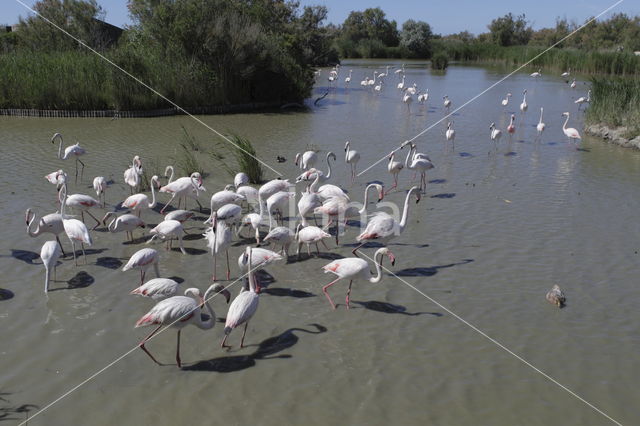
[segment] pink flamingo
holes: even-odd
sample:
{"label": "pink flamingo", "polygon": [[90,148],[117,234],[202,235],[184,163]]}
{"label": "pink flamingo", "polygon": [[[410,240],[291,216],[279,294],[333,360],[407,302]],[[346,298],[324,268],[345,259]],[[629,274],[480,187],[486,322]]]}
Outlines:
{"label": "pink flamingo", "polygon": [[[218,293],[223,293],[226,291],[222,285],[215,283],[207,289],[203,298],[198,288],[188,288],[185,292],[185,296],[174,296],[159,302],[146,314],[136,322],[135,328],[153,325],[159,325],[156,329],[142,340],[138,345],[156,364],[161,365],[149,351],[145,348],[145,343],[164,326],[177,328],[177,340],[176,359],[178,368],[182,367],[180,356],[180,337],[182,328],[191,323],[204,331],[214,327],[216,320],[215,313],[208,302],[209,294],[213,292]],[[203,304],[208,309],[209,316],[205,321],[201,315]],[[228,303],[228,291],[226,295]]]}
{"label": "pink flamingo", "polygon": [[581,137],[578,131],[574,128],[566,128],[566,126],[569,120],[570,114],[569,112],[565,112],[561,115],[567,118],[566,119],[564,123],[562,128],[563,132],[567,137],[569,141],[573,140],[577,140],[581,139]]}
{"label": "pink flamingo", "polygon": [[86,265],[86,254],[84,248],[84,243],[91,247],[92,241],[88,229],[84,223],[76,219],[66,217],[64,210],[67,199],[67,187],[65,182],[61,190],[61,213],[62,221],[65,232],[71,242],[75,265],[77,266],[77,259],[75,251],[75,245],[74,241],[80,241],[83,255]]}
{"label": "pink flamingo", "polygon": [[102,176],[94,177],[93,183],[93,187],[98,197],[101,202],[101,207],[105,208],[106,200],[106,191],[108,184],[106,178]]}
{"label": "pink flamingo", "polygon": [[514,126],[515,116],[513,113],[511,116],[509,125],[507,127],[507,131],[509,134],[511,140],[512,135],[515,133],[516,129],[515,124]]}
{"label": "pink flamingo", "polygon": [[81,174],[81,181],[85,165],[79,158],[80,156],[85,154],[86,152],[85,148],[80,147],[79,143],[69,146],[64,149],[64,155],[62,154],[63,144],[63,136],[59,133],[55,133],[51,139],[51,143],[54,144],[57,137],[60,141],[58,154],[58,158],[63,160],[67,160],[73,156],[76,160],[75,164],[76,168],[75,174],[76,182],[77,184],[78,172],[78,161],[82,165]]}
{"label": "pink flamingo", "polygon": [[153,266],[157,277],[160,277],[158,265],[159,255],[155,249],[148,248],[144,248],[133,254],[122,270],[126,272],[131,269],[140,269],[140,285],[144,282],[146,271],[152,264]]}
{"label": "pink flamingo", "polygon": [[128,197],[122,202],[122,206],[126,208],[130,209],[136,212],[138,217],[141,217],[141,210],[152,209],[155,207],[157,202],[155,192],[155,186],[158,181],[158,176],[154,175],[151,179],[150,183],[152,195],[152,200],[150,203],[147,195],[142,193],[135,194]]}
{"label": "pink flamingo", "polygon": [[45,242],[41,249],[40,256],[43,262],[45,269],[45,283],[44,290],[46,294],[49,290],[49,285],[51,269],[52,267],[54,271],[54,280],[55,276],[56,265],[59,258],[61,254],[60,248],[57,242],[52,240]]}
{"label": "pink flamingo", "polygon": [[387,194],[393,189],[397,188],[398,182],[398,174],[400,173],[404,166],[400,161],[394,161],[395,154],[393,151],[388,158],[389,160],[387,168],[389,173],[393,174],[394,184],[384,193]]}
{"label": "pink flamingo", "polygon": [[382,272],[381,268],[383,256],[387,255],[391,261],[392,266],[395,264],[395,256],[385,247],[376,250],[374,257],[376,270],[377,274],[374,276],[370,271],[368,262],[357,257],[338,259],[322,267],[325,273],[331,272],[339,277],[322,288],[323,292],[329,301],[334,310],[336,306],[327,292],[328,288],[340,280],[348,278],[350,280],[346,298],[346,305],[348,310],[350,307],[350,297],[352,282],[360,280],[366,280],[372,283],[377,283],[381,281],[382,277]]}
{"label": "pink flamingo", "polygon": [[142,174],[142,164],[139,156],[137,154],[133,159],[131,167],[130,167],[124,171],[124,180],[126,184],[130,186],[131,195],[135,189],[138,187],[140,182],[140,177]]}
{"label": "pink flamingo", "polygon": [[36,229],[32,231],[32,225],[36,218],[36,215],[30,208],[26,210],[25,217],[27,228],[27,232],[30,237],[34,238],[44,233],[49,233],[54,234],[64,257],[65,253],[64,250],[59,239],[59,234],[64,232],[64,227],[62,215],[58,213],[47,214],[39,219]]}
{"label": "pink flamingo", "polygon": [[361,244],[352,251],[353,254],[368,241],[376,241],[385,244],[392,239],[402,233],[406,226],[408,217],[409,200],[412,193],[416,192],[416,203],[420,201],[420,190],[418,186],[413,186],[408,192],[406,196],[401,221],[399,222],[394,218],[388,214],[383,212],[377,212],[373,214],[365,229],[356,239]]}
{"label": "pink flamingo", "polygon": [[[180,202],[183,197],[185,200],[185,207],[186,205],[186,197],[192,192],[198,194],[200,190],[203,190],[202,183],[202,178],[199,172],[194,172],[188,177],[183,177],[179,178],[174,181],[170,181],[167,185],[163,186],[158,191],[172,194],[171,198],[161,210],[160,213],[163,214],[166,209],[176,197],[179,197],[178,204],[178,208],[180,208]],[[167,169],[171,168],[171,176],[173,176],[173,168],[168,165]]]}
{"label": "pink flamingo", "polygon": [[[259,265],[248,270],[249,291],[242,289],[240,294],[234,299],[229,308],[226,319],[224,331],[225,335],[221,343],[221,347],[231,348],[231,346],[225,344],[228,337],[232,330],[241,325],[244,324],[243,334],[241,340],[240,347],[243,347],[244,340],[249,322],[257,310],[259,302],[259,289],[254,275],[254,271]],[[252,253],[254,249],[247,247],[243,255],[247,260],[249,265],[253,265]]]}
{"label": "pink flamingo", "polygon": [[126,232],[126,237],[131,241],[133,240],[133,236],[132,231],[139,227],[145,228],[145,222],[137,216],[130,214],[124,214],[117,217],[115,212],[107,212],[103,218],[102,221],[106,226],[106,222],[109,217],[114,217],[107,227],[108,231],[113,233],[122,232]]}
{"label": "pink flamingo", "polygon": [[100,202],[92,197],[84,194],[72,194],[65,198],[67,199],[65,201],[66,206],[81,212],[82,221],[84,222],[84,212],[88,212],[86,213],[93,218],[96,224],[92,229],[96,229],[101,223],[90,211],[91,208],[99,206]]}
{"label": "pink flamingo", "polygon": [[163,300],[176,295],[180,283],[168,278],[156,278],[148,281],[130,292],[133,295],[139,295],[157,300]]}

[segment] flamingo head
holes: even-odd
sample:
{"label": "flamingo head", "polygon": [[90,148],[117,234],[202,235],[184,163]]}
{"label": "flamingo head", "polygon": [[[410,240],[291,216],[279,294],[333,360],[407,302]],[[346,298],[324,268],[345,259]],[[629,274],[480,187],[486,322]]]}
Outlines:
{"label": "flamingo head", "polygon": [[221,284],[217,283],[214,283],[211,287],[216,294],[220,293],[221,294],[225,297],[227,305],[230,301],[231,295],[229,291]]}
{"label": "flamingo head", "polygon": [[389,251],[386,253],[390,260],[392,266],[396,265],[395,264],[395,255],[390,251]]}
{"label": "flamingo head", "polygon": [[195,172],[191,174],[190,177],[198,182],[198,185],[201,186],[202,184],[202,178],[200,173],[199,172]]}
{"label": "flamingo head", "polygon": [[167,166],[165,169],[164,176],[167,177],[169,176],[169,172],[174,170],[172,166]]}
{"label": "flamingo head", "polygon": [[569,117],[570,113],[568,112],[564,112],[560,115],[564,117]]}
{"label": "flamingo head", "polygon": [[235,186],[231,184],[227,184],[224,189],[226,191],[234,191],[235,187]]}
{"label": "flamingo head", "polygon": [[344,151],[345,149],[345,153],[347,151],[349,146],[350,146],[350,142],[348,141],[346,141]]}
{"label": "flamingo head", "polygon": [[375,188],[377,189],[378,193],[378,202],[382,201],[384,198],[384,189],[383,185],[379,184],[375,184]]}
{"label": "flamingo head", "polygon": [[337,160],[337,156],[333,152],[329,152],[327,155],[327,158],[331,158],[335,161]]}
{"label": "flamingo head", "polygon": [[406,146],[410,144],[411,144],[411,147],[413,147],[413,146],[410,141],[406,141],[402,143],[400,147],[400,149],[402,149]]}
{"label": "flamingo head", "polygon": [[507,97],[511,97],[513,95],[511,93],[507,93]]}
{"label": "flamingo head", "polygon": [[295,157],[295,166],[298,166],[299,165],[299,161],[301,156],[301,153],[297,153]]}
{"label": "flamingo head", "polygon": [[493,130],[495,128],[495,124],[493,121],[490,125],[489,129]]}
{"label": "flamingo head", "polygon": [[25,221],[28,226],[29,222],[29,221],[31,217],[32,212],[30,208],[26,210],[25,215]]}

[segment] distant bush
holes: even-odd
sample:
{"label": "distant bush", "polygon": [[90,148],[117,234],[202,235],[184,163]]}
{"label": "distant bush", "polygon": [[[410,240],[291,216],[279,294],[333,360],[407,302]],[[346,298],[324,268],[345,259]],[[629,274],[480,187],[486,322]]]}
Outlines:
{"label": "distant bush", "polygon": [[431,61],[431,67],[432,69],[441,70],[445,70],[448,66],[448,58],[445,52],[437,52],[432,56]]}

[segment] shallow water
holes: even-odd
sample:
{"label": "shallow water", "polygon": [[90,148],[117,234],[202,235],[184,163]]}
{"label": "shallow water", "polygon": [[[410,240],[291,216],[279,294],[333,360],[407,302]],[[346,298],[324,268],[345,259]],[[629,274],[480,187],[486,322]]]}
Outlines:
{"label": "shallow water", "polygon": [[[231,334],[232,352],[221,351],[222,323],[207,332],[189,326],[182,334],[182,372],[175,367],[175,332],[169,329],[147,346],[166,367],[157,366],[135,346],[150,330],[132,327],[153,303],[127,294],[138,282],[137,271],[121,272],[121,265],[144,244],[123,244],[124,234],[95,233],[87,264],[75,267],[71,258],[63,259],[48,297],[42,291],[44,270],[37,256],[48,235],[29,239],[24,230],[24,211],[29,206],[41,215],[55,210],[53,188],[41,176],[62,167],[73,175],[73,163],[57,160],[49,138],[57,130],[70,142],[78,139],[87,150],[84,180],[69,191],[90,194],[92,176],[103,175],[116,181],[106,193],[110,209],[128,195],[121,175],[136,153],[160,170],[172,162],[183,126],[202,143],[211,143],[215,137],[188,117],[145,119],[64,119],[0,118],[0,208],[4,217],[0,287],[0,417],[24,420],[24,403],[44,407],[116,359],[116,363],[28,423],[34,425],[223,423],[228,424],[312,424],[601,425],[607,419],[452,315],[452,311],[623,424],[640,423],[637,357],[640,350],[637,272],[639,259],[640,153],[610,145],[583,135],[579,150],[568,145],[561,130],[563,110],[572,112],[570,126],[582,129],[582,117],[572,100],[587,93],[584,85],[573,91],[558,77],[546,76],[536,81],[519,73],[454,115],[455,147],[444,141],[445,120],[417,140],[420,152],[427,152],[437,167],[428,174],[427,192],[419,204],[411,204],[408,229],[389,246],[398,259],[392,270],[401,280],[386,274],[381,284],[354,283],[351,310],[344,309],[345,281],[329,290],[339,309],[332,311],[320,288],[332,279],[319,268],[336,257],[351,255],[347,245],[313,258],[268,267],[275,280],[269,284],[247,334],[248,348],[239,350],[240,329]],[[340,87],[309,110],[199,117],[220,132],[236,131],[254,141],[260,156],[289,178],[297,176],[293,155],[308,146],[338,153],[335,183],[348,185],[349,171],[341,156],[345,139],[361,153],[360,171],[392,149],[443,117],[442,96],[448,94],[455,108],[503,76],[506,69],[453,66],[444,74],[432,74],[418,61],[407,66],[407,83],[430,89],[427,106],[401,104],[395,74],[379,96],[361,89],[358,81],[383,63],[363,61],[343,63]],[[192,221],[187,256],[155,246],[161,253],[161,275],[184,278],[183,287],[209,287],[211,266],[199,222]],[[509,111],[517,111],[517,132],[510,143],[505,135],[496,150],[488,138],[490,121],[505,131]],[[358,201],[367,181],[391,182],[385,161],[361,176],[349,191]],[[204,157],[208,195],[232,179]],[[557,282],[567,294],[568,306],[560,310],[545,302],[544,295]],[[402,190],[384,198],[401,204],[411,176],[405,170],[400,176]],[[540,106],[544,106],[547,128],[538,142],[535,129]],[[522,121],[518,106],[527,87],[529,108]],[[326,92],[326,69],[317,82],[314,98]],[[340,241],[352,245],[358,230],[350,227]],[[217,297],[212,304],[219,317],[225,317],[226,307]],[[514,95],[505,113],[499,103],[507,91]],[[350,90],[341,87],[349,68],[354,70]],[[162,218],[154,211],[142,215],[152,225]],[[243,247],[230,249],[233,266]],[[275,155],[284,155],[289,161],[276,164]]]}

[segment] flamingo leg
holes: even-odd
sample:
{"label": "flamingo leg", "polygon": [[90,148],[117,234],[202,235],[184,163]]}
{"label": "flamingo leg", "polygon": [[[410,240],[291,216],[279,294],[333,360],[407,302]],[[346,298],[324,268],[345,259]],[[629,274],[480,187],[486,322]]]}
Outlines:
{"label": "flamingo leg", "polygon": [[74,257],[75,266],[78,266],[77,261],[77,259],[75,249],[75,245],[72,239],[70,239],[72,245],[72,249]]}
{"label": "flamingo leg", "polygon": [[62,252],[62,255],[65,256],[66,256],[66,254],[63,248],[60,240],[58,235],[56,235],[56,239],[60,248]]}
{"label": "flamingo leg", "polygon": [[162,324],[161,324],[151,333],[146,337],[139,343],[139,346],[156,364],[160,365],[164,365],[160,363],[159,363],[151,353],[146,349],[145,344],[151,337],[159,331],[162,326]]}
{"label": "flamingo leg", "polygon": [[140,281],[141,279],[140,284],[142,285],[144,281],[144,278],[145,274],[144,270],[140,269]]}
{"label": "flamingo leg", "polygon": [[244,346],[244,341],[248,326],[248,322],[246,322],[244,326],[243,335],[242,335],[240,347],[243,348]]}
{"label": "flamingo leg", "polygon": [[94,230],[102,223],[95,217],[95,216],[88,211],[87,210],[87,214],[88,214],[96,221],[96,225],[91,229]]}
{"label": "flamingo leg", "polygon": [[324,240],[320,240],[321,242],[327,250],[330,250],[328,246],[327,246],[325,242],[324,244]]}
{"label": "flamingo leg", "polygon": [[[176,196],[176,193],[174,193],[171,198],[165,205],[162,209],[161,208],[160,214],[164,214],[165,209],[169,206]],[[178,207],[179,209],[179,206]]]}
{"label": "flamingo leg", "polygon": [[180,235],[178,236],[180,251],[181,249],[182,254],[187,254],[186,250],[184,249],[182,235]]}
{"label": "flamingo leg", "polygon": [[350,296],[352,285],[353,280],[350,280],[349,286],[348,289],[346,296],[346,303],[347,309],[350,309],[350,303],[349,305],[350,300]]}
{"label": "flamingo leg", "polygon": [[177,343],[176,356],[176,360],[178,368],[181,368],[180,349],[180,341],[181,329],[178,329],[177,334]]}
{"label": "flamingo leg", "polygon": [[158,264],[156,263],[154,263],[154,270],[157,278],[159,278],[160,277]]}
{"label": "flamingo leg", "polygon": [[228,345],[225,344],[228,337],[228,334],[225,334],[225,336],[222,341],[221,343],[221,347],[223,348],[227,348],[228,351],[231,347],[232,346]]}
{"label": "flamingo leg", "polygon": [[226,250],[226,254],[227,272],[227,281],[231,280],[230,279],[230,267],[229,260],[228,249]]}
{"label": "flamingo leg", "polygon": [[81,243],[81,247],[83,255],[84,261],[85,266],[87,264],[86,255],[84,247],[84,243],[82,241]]}
{"label": "flamingo leg", "polygon": [[214,252],[213,257],[213,281],[217,280],[216,279],[217,261],[217,253]]}
{"label": "flamingo leg", "polygon": [[338,278],[324,286],[322,289],[323,292],[329,301],[334,310],[337,308],[329,295],[327,291],[327,289],[341,279],[339,276]]}
{"label": "flamingo leg", "polygon": [[353,254],[357,257],[359,257],[356,252],[366,243],[363,242],[352,250],[352,254]]}
{"label": "flamingo leg", "polygon": [[81,171],[81,175],[80,180],[82,181],[85,165],[80,159],[76,157],[76,174],[77,172],[77,162],[79,162],[82,166]]}

